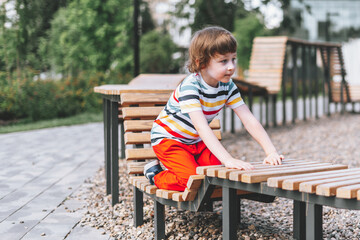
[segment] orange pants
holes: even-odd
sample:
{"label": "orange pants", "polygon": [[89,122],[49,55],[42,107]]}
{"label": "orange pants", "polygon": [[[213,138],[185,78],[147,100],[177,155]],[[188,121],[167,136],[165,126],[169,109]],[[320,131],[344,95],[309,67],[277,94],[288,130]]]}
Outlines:
{"label": "orange pants", "polygon": [[155,175],[154,180],[156,186],[161,189],[164,189],[180,191],[184,191],[188,180],[191,175],[196,175],[196,168],[199,166],[216,165],[220,165],[221,163],[210,151],[202,141],[198,143],[190,145],[187,145],[171,139],[164,139],[158,144],[152,147],[158,158],[167,169]]}

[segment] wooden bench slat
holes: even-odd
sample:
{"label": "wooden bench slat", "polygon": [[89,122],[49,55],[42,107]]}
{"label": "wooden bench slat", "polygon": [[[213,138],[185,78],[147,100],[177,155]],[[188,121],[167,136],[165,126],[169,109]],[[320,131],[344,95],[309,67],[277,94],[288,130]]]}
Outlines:
{"label": "wooden bench slat", "polygon": [[187,188],[191,190],[196,190],[200,187],[202,183],[205,178],[205,175],[191,175],[189,178],[189,179],[187,183]]}
{"label": "wooden bench slat", "polygon": [[270,177],[296,174],[309,173],[319,171],[327,171],[331,169],[344,169],[348,167],[345,165],[336,164],[332,165],[315,166],[303,167],[296,167],[296,169],[290,169],[279,170],[265,173],[248,173],[244,174],[240,177],[242,182],[251,183],[257,183],[265,181]]}
{"label": "wooden bench slat", "polygon": [[192,189],[186,188],[183,194],[182,195],[183,200],[186,201],[193,201],[195,198],[197,194],[197,189]]}
{"label": "wooden bench slat", "polygon": [[163,106],[160,106],[156,107],[124,107],[123,110],[123,117],[125,120],[130,119],[138,118],[139,119],[148,119],[155,120],[164,107]]}
{"label": "wooden bench slat", "polygon": [[349,180],[345,180],[346,178],[343,178],[344,179],[338,182],[335,182],[323,184],[318,185],[316,188],[316,193],[317,195],[330,196],[335,196],[336,194],[336,189],[340,187],[357,184],[360,184],[360,180],[358,176],[357,175],[355,179],[351,179],[347,178],[348,179]]}
{"label": "wooden bench slat", "polygon": [[165,105],[169,99],[169,98],[171,94],[169,93],[150,93],[146,94],[136,93],[123,93],[121,96],[121,105],[124,106],[128,106],[134,104],[148,103],[155,104],[161,104]]}
{"label": "wooden bench slat", "polygon": [[[324,185],[324,189],[328,184],[332,185],[331,184],[337,181],[340,181],[345,179],[349,179],[349,178],[343,177],[339,178],[335,178],[322,180],[318,180],[305,182],[300,183],[299,187],[299,191],[301,192],[314,193],[317,191],[317,186],[322,185]],[[350,180],[351,179],[358,178],[357,176],[350,176]]]}
{"label": "wooden bench slat", "polygon": [[154,195],[152,194],[156,194],[156,191],[159,189],[154,185],[148,185],[150,186],[146,186],[145,191],[146,193]]}
{"label": "wooden bench slat", "polygon": [[127,149],[125,150],[126,156],[126,160],[137,160],[152,159],[156,159],[156,155],[154,152],[152,148],[142,148],[140,149]]}
{"label": "wooden bench slat", "polygon": [[357,200],[360,200],[360,189],[357,193]]}
{"label": "wooden bench slat", "polygon": [[172,195],[175,193],[179,193],[179,191],[168,190],[164,189],[158,189],[156,192],[156,196],[162,198],[168,199],[172,199]]}
{"label": "wooden bench slat", "polygon": [[207,169],[212,168],[217,168],[222,166],[223,168],[223,165],[213,165],[211,166],[201,166],[197,167],[196,172],[197,174],[202,175],[206,175]]}
{"label": "wooden bench slat", "polygon": [[183,196],[183,192],[176,192],[178,193],[174,193],[172,196],[172,200],[178,202],[184,202]]}
{"label": "wooden bench slat", "polygon": [[316,173],[304,174],[296,175],[292,176],[288,176],[269,178],[267,182],[268,186],[273,187],[282,188],[286,190],[297,190],[299,189],[299,185],[301,182],[314,180],[318,180],[333,177],[338,177],[356,174],[359,174],[360,170],[360,169],[347,169],[345,170],[329,171]]}
{"label": "wooden bench slat", "polygon": [[[125,144],[150,144],[151,142],[151,133],[149,132],[144,132],[146,133],[140,132],[142,133],[137,133],[127,132],[129,133],[125,133],[124,140],[125,140]],[[221,138],[221,131],[219,130],[213,130],[214,133],[216,137],[220,140]]]}
{"label": "wooden bench slat", "polygon": [[144,179],[144,176],[130,176],[129,179],[129,183],[133,185],[134,185],[134,181],[140,179]]}
{"label": "wooden bench slat", "polygon": [[[229,175],[230,173],[236,171],[240,171],[237,169],[230,169],[224,168],[223,170],[219,170],[216,177],[224,179],[229,179]],[[305,160],[291,159],[287,159],[283,161],[283,165],[284,164],[299,163],[304,162],[302,163],[309,162],[311,161],[309,160]],[[261,162],[256,162],[261,164],[263,163]],[[252,161],[251,164],[254,164]],[[313,162],[312,160],[311,162]]]}
{"label": "wooden bench slat", "polygon": [[360,184],[357,184],[353,185],[340,187],[336,189],[336,197],[349,199],[356,198],[357,196],[357,191],[360,190]]}
{"label": "wooden bench slat", "polygon": [[[291,170],[296,170],[300,168],[311,168],[315,166],[329,166],[332,164],[330,163],[315,163],[307,162],[305,163],[300,163],[296,165],[268,165],[270,164],[259,166],[253,166],[256,168],[253,170],[238,170],[230,172],[229,176],[229,180],[238,181],[252,181],[248,179],[253,179],[260,176],[264,175],[266,176],[270,173],[286,171]],[[245,175],[244,179],[244,180],[243,179],[243,175]]]}
{"label": "wooden bench slat", "polygon": [[[134,132],[145,131],[150,131],[152,127],[154,120],[128,120],[124,122],[124,128],[125,132],[129,132],[136,131]],[[214,129],[219,129],[221,128],[220,121],[219,119],[214,119],[209,125],[211,129],[216,130]]]}

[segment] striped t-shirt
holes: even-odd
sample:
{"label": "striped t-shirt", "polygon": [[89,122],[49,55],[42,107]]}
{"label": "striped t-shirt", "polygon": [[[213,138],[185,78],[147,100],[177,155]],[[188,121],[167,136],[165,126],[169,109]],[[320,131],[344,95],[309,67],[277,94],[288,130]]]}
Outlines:
{"label": "striped t-shirt", "polygon": [[233,109],[245,103],[244,102],[241,97],[238,89],[231,79],[228,83],[219,82],[217,87],[212,87],[207,84],[198,73],[194,73],[185,78],[172,94],[166,105],[154,122],[151,132],[151,142],[153,146],[161,142],[163,138],[171,139],[179,141],[185,144],[194,144],[201,141],[198,133],[192,123],[188,113],[195,111],[203,111],[205,117],[209,123],[216,117],[221,109],[226,105]]}

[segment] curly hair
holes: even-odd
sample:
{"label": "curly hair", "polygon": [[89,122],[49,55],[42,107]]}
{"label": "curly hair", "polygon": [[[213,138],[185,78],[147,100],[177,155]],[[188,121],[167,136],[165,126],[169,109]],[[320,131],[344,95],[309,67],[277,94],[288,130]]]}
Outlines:
{"label": "curly hair", "polygon": [[192,73],[199,72],[202,68],[206,67],[212,57],[213,57],[217,54],[225,54],[229,53],[236,52],[237,47],[237,43],[235,37],[227,30],[221,27],[211,26],[195,32],[190,44],[189,51],[189,59],[187,65],[188,70]]}

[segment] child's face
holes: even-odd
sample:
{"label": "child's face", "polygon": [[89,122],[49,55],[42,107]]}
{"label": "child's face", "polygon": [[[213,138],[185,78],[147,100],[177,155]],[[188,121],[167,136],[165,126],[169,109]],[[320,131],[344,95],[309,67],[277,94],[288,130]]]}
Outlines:
{"label": "child's face", "polygon": [[221,54],[217,54],[213,57],[210,60],[207,66],[205,67],[200,71],[203,78],[205,82],[211,86],[216,87],[219,81],[220,82],[227,83],[230,79],[233,74],[234,74],[236,66],[236,52],[232,53],[228,53],[223,55]]}

